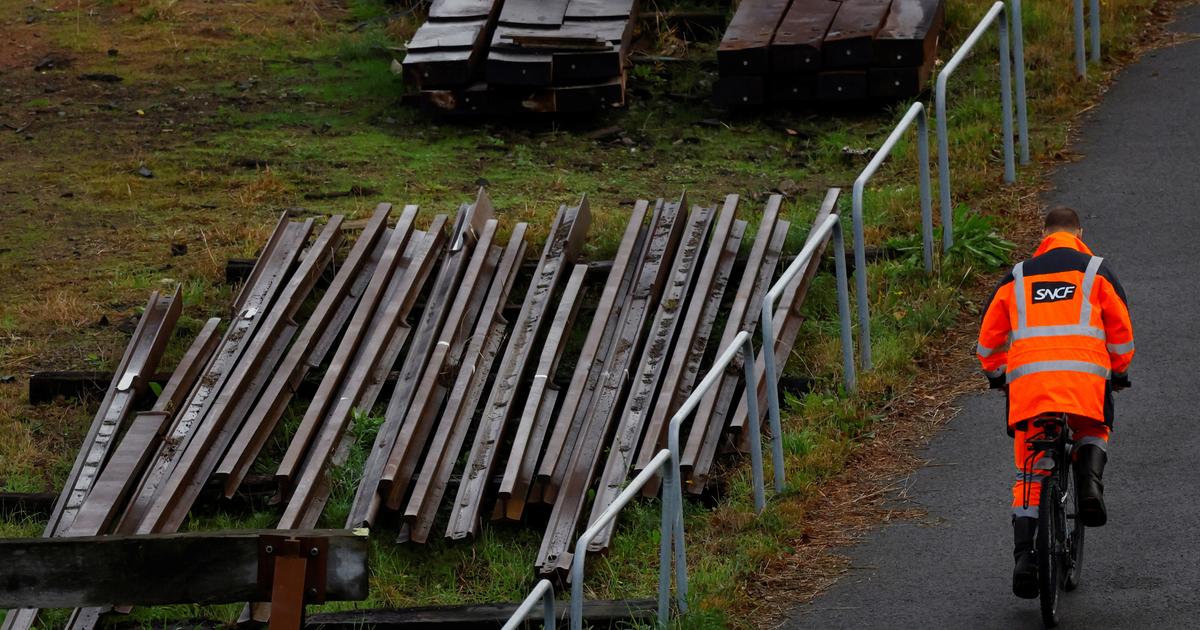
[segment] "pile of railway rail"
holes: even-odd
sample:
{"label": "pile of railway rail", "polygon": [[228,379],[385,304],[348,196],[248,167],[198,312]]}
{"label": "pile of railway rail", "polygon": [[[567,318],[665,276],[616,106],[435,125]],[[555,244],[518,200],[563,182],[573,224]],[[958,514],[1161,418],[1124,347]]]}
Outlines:
{"label": "pile of railway rail", "polygon": [[631,44],[637,8],[637,0],[434,0],[426,20],[408,44],[402,66],[406,82],[418,88],[416,95],[422,105],[434,110],[461,114],[529,112],[595,112],[625,103],[626,63]]}
{"label": "pile of railway rail", "polygon": [[[281,505],[279,529],[314,529],[330,496],[332,469],[345,464],[364,414],[383,418],[367,454],[345,528],[372,527],[376,534],[398,520],[400,540],[420,544],[435,536],[471,539],[486,519],[546,527],[536,566],[543,575],[565,572],[586,510],[595,518],[614,500],[632,471],[639,471],[664,444],[667,423],[719,352],[742,330],[753,331],[792,225],[779,217],[781,197],[772,195],[760,209],[729,195],[720,205],[690,205],[686,199],[635,202],[613,261],[589,264],[579,259],[592,220],[587,200],[559,209],[535,265],[524,265],[529,227],[519,222],[502,238],[489,197],[482,191],[451,216],[418,217],[418,207],[381,204],[348,241],[349,223],[337,215],[318,227],[312,219],[281,218],[232,306],[229,322],[211,319],[201,328],[148,411],[139,410],[183,307],[181,296],[151,295],[44,531],[46,536],[170,533],[184,525],[203,487],[217,483],[226,497],[234,498],[254,467],[272,461]],[[687,492],[703,492],[719,454],[746,450],[746,395],[756,395],[764,412],[766,391],[744,392],[740,364],[731,366],[685,428],[682,464]],[[777,362],[784,364],[799,333],[801,305],[819,262],[818,256],[785,292],[775,316]],[[96,628],[104,608],[76,609],[67,627]],[[9,613],[4,630],[30,629],[37,610]],[[320,382],[309,400],[294,400],[310,371]],[[260,621],[269,617],[268,605],[251,604],[245,614]],[[753,235],[739,213],[762,216]],[[599,552],[611,541],[611,528],[590,547]],[[287,447],[259,462],[274,441]],[[833,208],[829,200],[816,217],[821,222]],[[298,423],[281,421],[290,407]]]}
{"label": "pile of railway rail", "polygon": [[715,86],[716,101],[729,106],[761,105],[767,103],[890,101],[913,97],[923,91],[935,64],[938,40],[944,23],[945,0],[742,0],[726,31],[717,52],[720,77]]}

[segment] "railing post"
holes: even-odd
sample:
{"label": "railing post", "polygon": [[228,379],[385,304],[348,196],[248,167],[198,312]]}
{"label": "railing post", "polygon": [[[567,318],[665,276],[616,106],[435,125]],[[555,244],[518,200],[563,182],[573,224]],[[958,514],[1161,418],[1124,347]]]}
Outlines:
{"label": "railing post", "polygon": [[844,236],[839,217],[833,228],[831,237],[834,243],[834,253],[839,317],[843,364],[844,382],[848,392],[853,394],[856,390],[856,377],[853,351],[847,274],[845,257]]}
{"label": "railing post", "polygon": [[1018,136],[1020,143],[1020,164],[1025,165],[1030,162],[1030,149],[1027,113],[1025,72],[1022,7],[1021,0],[1011,0],[1010,4],[1011,16],[1011,38],[1013,46],[1013,58],[1015,66],[1016,94],[1016,106],[1018,129]]}
{"label": "railing post", "polygon": [[1081,79],[1086,76],[1086,64],[1084,42],[1084,17],[1083,13],[1084,9],[1083,0],[1073,0],[1074,43],[1075,47],[1076,75]]}
{"label": "railing post", "polygon": [[1100,5],[1099,0],[1091,0],[1090,4],[1091,52],[1091,61],[1097,63],[1101,62]]}
{"label": "railing post", "polygon": [[1010,45],[1007,10],[1002,3],[998,3],[1003,13],[998,17],[1000,69],[1000,82],[1002,113],[1002,127],[1005,161],[1005,182],[1010,183],[1016,182],[1015,161],[1015,153],[1013,139],[1011,68]]}
{"label": "railing post", "polygon": [[[923,261],[927,275],[933,273],[933,255],[934,243],[929,156],[929,147],[927,115],[923,107],[917,118],[918,153],[919,167],[919,192],[921,207],[923,238]],[[953,236],[952,215],[943,209],[942,213],[943,227],[943,250],[948,252],[953,242]]]}
{"label": "railing post", "polygon": [[857,312],[859,323],[860,367],[865,371],[872,370],[871,338],[867,280],[866,276],[867,266],[865,251],[863,216],[863,191],[866,181],[861,175],[854,183],[852,191],[852,218]]}
{"label": "railing post", "polygon": [[675,520],[674,516],[675,504],[673,497],[676,478],[669,464],[663,475],[663,496],[661,508],[660,542],[659,557],[658,616],[660,626],[665,626],[670,617],[670,593],[673,538]]}
{"label": "railing post", "polygon": [[[755,358],[751,339],[748,335],[742,345],[742,355],[743,367],[747,384],[745,392],[755,392],[755,396],[747,394],[748,420],[750,435],[750,449],[752,469],[752,480],[755,510],[760,514],[765,508],[765,485],[762,464],[761,428],[759,419],[758,402],[756,393],[757,387],[751,383],[755,377]],[[768,388],[771,381],[767,380]],[[764,348],[768,347],[764,341]]]}
{"label": "railing post", "polygon": [[543,630],[556,630],[557,617],[555,609],[555,595],[553,587],[546,587],[543,593]]}

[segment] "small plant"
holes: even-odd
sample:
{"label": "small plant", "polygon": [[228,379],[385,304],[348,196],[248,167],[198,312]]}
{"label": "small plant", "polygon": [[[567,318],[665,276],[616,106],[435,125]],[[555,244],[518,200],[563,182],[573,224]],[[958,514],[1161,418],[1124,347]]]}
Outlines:
{"label": "small plant", "polygon": [[[943,267],[954,269],[974,267],[985,273],[1006,266],[1016,245],[1002,236],[995,228],[993,217],[973,212],[966,206],[961,204],[954,209],[954,243],[943,259]],[[907,262],[920,261],[923,243],[919,234],[890,238],[886,243],[887,248],[900,254],[900,258]],[[934,243],[941,243],[942,228],[938,226],[935,230]]]}

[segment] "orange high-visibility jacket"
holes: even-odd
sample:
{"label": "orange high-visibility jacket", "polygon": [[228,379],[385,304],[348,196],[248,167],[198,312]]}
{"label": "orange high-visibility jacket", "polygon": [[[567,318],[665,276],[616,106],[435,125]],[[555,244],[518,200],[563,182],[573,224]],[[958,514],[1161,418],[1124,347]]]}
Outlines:
{"label": "orange high-visibility jacket", "polygon": [[1108,265],[1071,232],[1055,232],[1044,239],[1032,259],[1017,264],[998,286],[984,315],[976,351],[984,371],[991,377],[1007,376],[1009,403],[1008,421],[1010,425],[1047,413],[1070,413],[1104,421],[1105,386],[1110,374],[1126,372],[1134,354],[1133,331],[1124,291]]}

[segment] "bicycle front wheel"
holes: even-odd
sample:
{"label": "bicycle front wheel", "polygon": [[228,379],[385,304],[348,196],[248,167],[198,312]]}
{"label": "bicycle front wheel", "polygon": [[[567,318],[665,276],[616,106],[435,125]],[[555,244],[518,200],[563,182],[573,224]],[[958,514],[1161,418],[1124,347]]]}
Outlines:
{"label": "bicycle front wheel", "polygon": [[1057,474],[1043,478],[1039,504],[1039,521],[1036,541],[1039,573],[1039,592],[1041,611],[1044,624],[1047,628],[1057,627],[1057,607],[1062,581],[1062,564],[1060,534],[1064,518],[1064,512],[1058,490]]}

